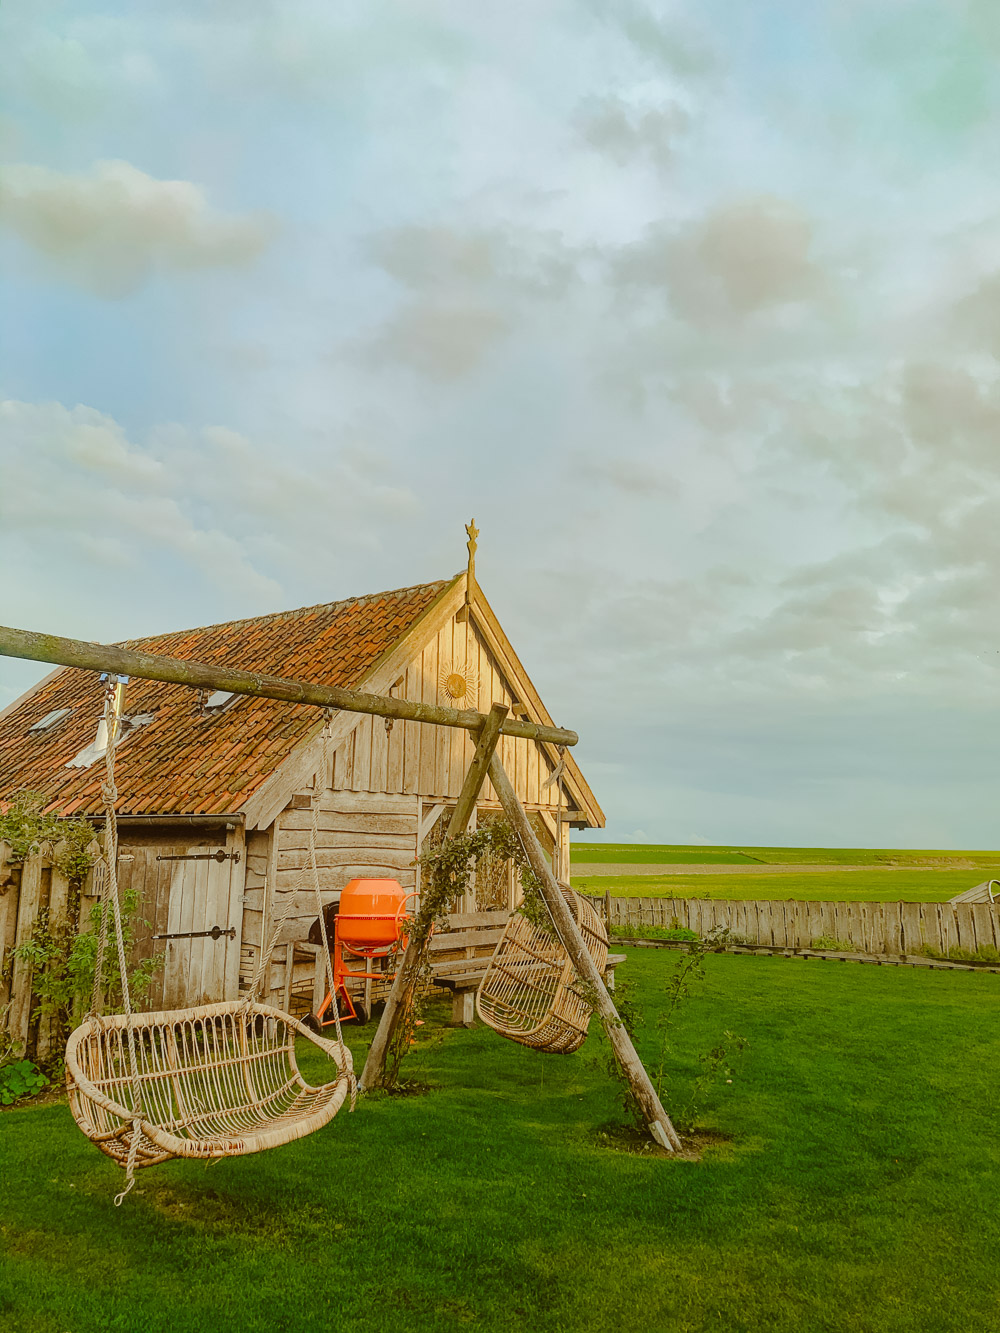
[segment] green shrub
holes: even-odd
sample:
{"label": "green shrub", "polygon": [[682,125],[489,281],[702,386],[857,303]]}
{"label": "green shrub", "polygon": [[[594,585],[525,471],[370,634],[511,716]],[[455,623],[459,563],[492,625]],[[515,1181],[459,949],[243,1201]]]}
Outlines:
{"label": "green shrub", "polygon": [[82,818],[65,819],[43,811],[48,799],[43,793],[23,791],[14,794],[0,812],[0,840],[10,843],[13,861],[21,862],[35,852],[43,842],[60,843],[62,847],[57,867],[71,882],[79,882],[86,878],[94,860],[88,849],[95,837],[92,825]]}
{"label": "green shrub", "polygon": [[50,1080],[30,1060],[22,1059],[0,1067],[0,1105],[10,1105],[21,1099],[37,1095],[49,1084]]}
{"label": "green shrub", "polygon": [[850,941],[843,941],[831,936],[822,935],[811,940],[811,948],[817,950],[851,953],[859,952],[858,948]]}
{"label": "green shrub", "polygon": [[974,951],[958,946],[952,946],[945,951],[940,950],[929,944],[923,944],[919,952],[923,955],[939,961],[972,962],[1000,966],[1000,952],[994,946],[980,946]]}
{"label": "green shrub", "polygon": [[[103,908],[100,903],[94,904],[89,911],[90,929],[78,930],[71,925],[78,899],[78,888],[71,896],[69,916],[53,928],[47,907],[39,912],[29,939],[12,950],[10,956],[28,963],[32,970],[32,991],[39,1001],[32,1012],[32,1021],[54,1017],[56,1042],[60,1044],[80,1021],[91,1001]],[[111,1013],[120,1008],[124,997],[112,926],[110,919],[103,969],[103,1008]],[[160,953],[136,962],[129,970],[128,980],[132,1001],[141,1001],[165,957]],[[138,891],[130,887],[121,893],[120,908],[126,956],[131,952],[136,924],[148,924],[137,919]]]}
{"label": "green shrub", "polygon": [[638,938],[682,942],[690,942],[695,941],[699,938],[696,932],[686,927],[678,926],[665,927],[652,925],[648,926],[612,926],[612,934],[618,938],[631,939]]}

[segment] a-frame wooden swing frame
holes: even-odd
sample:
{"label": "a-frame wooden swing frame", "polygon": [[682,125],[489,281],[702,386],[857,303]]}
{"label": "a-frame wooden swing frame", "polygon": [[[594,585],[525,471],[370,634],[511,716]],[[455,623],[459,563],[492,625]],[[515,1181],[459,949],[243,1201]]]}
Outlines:
{"label": "a-frame wooden swing frame", "polygon": [[[579,740],[576,732],[508,717],[507,705],[494,705],[488,714],[387,697],[334,687],[0,626],[0,655],[116,675],[134,677],[397,719],[465,729],[477,739],[476,749],[446,833],[450,838],[464,833],[487,775],[523,848],[561,942],[590,993],[595,996],[595,1008],[653,1139],[667,1150],[678,1151],[682,1146],[585,944],[522,805],[495,751],[501,734],[572,747]],[[361,1091],[378,1085],[383,1073],[387,1050],[417,970],[424,941],[410,935],[360,1081]]]}

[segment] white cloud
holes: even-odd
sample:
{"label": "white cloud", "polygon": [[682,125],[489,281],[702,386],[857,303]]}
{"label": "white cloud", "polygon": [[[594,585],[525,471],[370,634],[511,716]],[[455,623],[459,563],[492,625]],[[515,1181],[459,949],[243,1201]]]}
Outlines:
{"label": "white cloud", "polygon": [[520,230],[514,227],[464,230],[442,225],[392,228],[373,236],[368,247],[371,257],[401,291],[401,301],[363,345],[368,363],[380,367],[404,366],[433,381],[459,381],[480,369],[494,350],[533,319],[536,310],[564,298],[576,275],[576,258],[557,237]]}
{"label": "white cloud", "polygon": [[581,136],[590,146],[605,154],[620,167],[636,162],[647,162],[659,170],[664,170],[673,163],[678,143],[690,126],[690,114],[676,102],[661,106],[634,106],[619,97],[588,98],[575,119]]}
{"label": "white cloud", "polygon": [[617,456],[599,457],[582,454],[577,464],[579,473],[634,499],[644,499],[662,502],[665,498],[676,498],[680,491],[677,479],[657,460],[650,461],[637,458]]}
{"label": "white cloud", "polygon": [[625,285],[667,292],[679,314],[695,323],[721,323],[768,309],[815,298],[822,286],[820,272],[811,254],[813,229],[810,220],[789,201],[765,196],[724,202],[685,228],[656,227],[626,251],[618,270]]}
{"label": "white cloud", "polygon": [[138,444],[113,419],[89,407],[0,401],[0,546],[7,569],[42,561],[59,570],[59,600],[75,587],[86,587],[97,597],[110,596],[123,614],[127,603],[145,604],[142,589],[149,568],[172,562],[181,570],[195,604],[205,600],[208,590],[224,588],[234,604],[253,607],[282,605],[282,584],[292,570],[334,567],[345,550],[370,543],[391,522],[412,517],[417,504],[406,488],[386,484],[382,470],[360,450],[320,454],[309,464],[287,460],[271,441],[250,440],[222,427],[193,432],[181,427],[162,427]]}
{"label": "white cloud", "polygon": [[0,175],[0,226],[5,226],[57,269],[100,296],[125,296],[155,271],[248,265],[262,252],[274,233],[273,221],[267,216],[227,216],[214,212],[199,186],[184,180],[157,180],[125,161],[102,161],[88,174],[71,174],[29,164],[8,165]]}
{"label": "white cloud", "polygon": [[423,302],[407,305],[385,324],[370,344],[370,357],[377,363],[402,364],[434,380],[448,381],[461,378],[475,371],[510,329],[509,320],[500,312],[486,308]]}

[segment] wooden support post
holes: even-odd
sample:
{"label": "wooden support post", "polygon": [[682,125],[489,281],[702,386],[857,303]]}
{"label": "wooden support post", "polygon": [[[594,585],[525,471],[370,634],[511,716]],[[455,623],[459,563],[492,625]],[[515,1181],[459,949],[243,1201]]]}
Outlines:
{"label": "wooden support post", "polygon": [[470,988],[466,989],[456,988],[453,996],[452,1013],[452,1021],[453,1025],[471,1028],[475,1025],[475,990]]}
{"label": "wooden support post", "polygon": [[651,1135],[657,1143],[670,1150],[680,1150],[681,1143],[669,1119],[620,1019],[602,978],[586,946],[522,806],[498,757],[494,755],[489,768],[490,779],[507,817],[519,839],[536,878],[558,934],[580,977],[596,995],[596,1008],[616,1056],[627,1077],[634,1096],[642,1111]]}
{"label": "wooden support post", "polygon": [[[427,942],[431,921],[427,922],[428,929],[420,938],[415,930],[411,933],[398,968],[359,1082],[359,1089],[363,1092],[382,1083],[390,1043],[419,978],[419,973]],[[493,704],[480,733],[477,746],[446,833],[446,838],[453,838],[464,832],[474,809],[495,752],[508,710],[507,704]]]}

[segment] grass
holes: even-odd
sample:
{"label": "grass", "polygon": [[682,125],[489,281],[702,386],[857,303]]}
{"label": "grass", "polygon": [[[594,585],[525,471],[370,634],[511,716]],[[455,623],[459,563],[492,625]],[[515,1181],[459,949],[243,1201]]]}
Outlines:
{"label": "grass", "polygon": [[953,851],[943,850],[811,848],[787,847],[753,847],[741,848],[662,844],[593,844],[577,841],[571,844],[572,861],[579,863],[602,864],[804,864],[876,866],[881,865],[917,866],[959,864],[987,868],[1000,866],[1000,851]]}
{"label": "grass", "polygon": [[826,901],[906,901],[923,902],[944,901],[972,887],[986,876],[976,870],[869,869],[794,874],[712,875],[626,876],[610,875],[572,876],[573,886],[587,893],[603,895],[608,890],[613,896],[666,897],[706,896],[719,899]]}
{"label": "grass", "polygon": [[[687,1089],[700,1052],[729,1027],[751,1041],[734,1083],[710,1101],[704,1121],[733,1139],[695,1164],[614,1153],[595,1130],[614,1115],[612,1088],[587,1060],[595,1038],[575,1057],[545,1057],[504,1042],[486,1030],[448,1031],[427,1023],[412,1074],[441,1086],[425,1097],[369,1101],[310,1138],[275,1151],[212,1166],[176,1163],[146,1171],[121,1210],[111,1204],[121,1173],[80,1136],[62,1103],[0,1113],[0,1159],[4,1164],[0,1329],[28,1333],[195,1333],[224,1326],[246,1333],[338,1333],[535,1330],[545,1333],[899,1333],[992,1330],[1000,1297],[996,1187],[1000,1156],[994,1121],[995,1073],[1000,1057],[1000,977],[977,973],[939,973],[724,955],[709,957],[706,988],[689,1006],[667,1100]],[[633,977],[648,1012],[676,954],[634,950],[619,975]],[[639,1045],[650,1060],[656,1033],[647,1026]]]}
{"label": "grass", "polygon": [[598,864],[635,863],[670,864],[757,864],[756,859],[736,850],[710,847],[706,848],[647,844],[590,844],[575,842],[570,845],[572,862]]}

